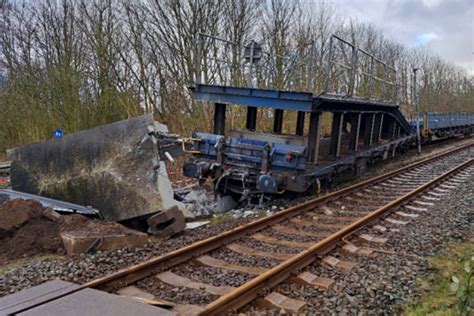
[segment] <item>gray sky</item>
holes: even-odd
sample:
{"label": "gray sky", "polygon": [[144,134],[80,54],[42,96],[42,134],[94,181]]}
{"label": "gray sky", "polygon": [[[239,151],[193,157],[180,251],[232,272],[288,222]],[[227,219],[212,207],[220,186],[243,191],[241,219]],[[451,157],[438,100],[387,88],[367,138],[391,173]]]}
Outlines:
{"label": "gray sky", "polygon": [[339,13],[348,18],[355,18],[360,21],[366,21],[371,22],[381,29],[386,36],[409,47],[425,46],[432,50],[445,59],[465,68],[470,74],[474,76],[474,0],[330,0],[339,8]]}

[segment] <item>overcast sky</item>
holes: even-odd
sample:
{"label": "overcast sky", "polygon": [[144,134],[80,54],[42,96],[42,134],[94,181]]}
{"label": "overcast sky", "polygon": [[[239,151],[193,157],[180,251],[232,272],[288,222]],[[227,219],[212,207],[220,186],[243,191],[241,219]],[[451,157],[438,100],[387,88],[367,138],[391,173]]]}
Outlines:
{"label": "overcast sky", "polygon": [[474,75],[474,0],[331,0],[339,9],[341,14],[347,17],[353,17],[360,21],[369,21],[381,28],[385,35],[410,47],[421,46],[427,46],[445,59],[465,68],[470,74]]}

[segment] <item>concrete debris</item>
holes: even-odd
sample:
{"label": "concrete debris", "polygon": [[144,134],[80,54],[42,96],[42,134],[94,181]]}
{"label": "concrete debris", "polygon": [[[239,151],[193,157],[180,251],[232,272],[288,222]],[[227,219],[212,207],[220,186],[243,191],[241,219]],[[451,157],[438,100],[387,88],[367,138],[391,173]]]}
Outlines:
{"label": "concrete debris", "polygon": [[210,221],[198,221],[194,222],[190,222],[186,224],[186,229],[193,229],[204,226],[210,223]]}
{"label": "concrete debris", "polygon": [[[90,206],[100,211],[102,217],[108,221],[121,221],[149,217],[156,213],[160,214],[176,206],[174,215],[186,211],[186,207],[175,200],[165,163],[166,155],[161,151],[166,149],[168,156],[176,156],[181,147],[177,135],[169,134],[166,125],[155,122],[151,114],[141,116],[109,124],[67,135],[59,139],[54,139],[9,150],[8,155],[12,161],[10,171],[12,188],[19,191],[50,197],[60,200]],[[151,230],[156,230],[158,226],[153,226]],[[179,227],[185,228],[180,223]],[[172,230],[176,232],[176,226]]]}
{"label": "concrete debris", "polygon": [[251,216],[255,214],[255,212],[248,210],[243,212],[243,217],[245,218]]}
{"label": "concrete debris", "polygon": [[92,220],[78,214],[61,216],[59,220],[60,236],[67,254],[72,255],[83,253],[93,253],[97,251],[111,250],[121,248],[127,246],[142,246],[146,244],[148,240],[147,234],[130,229],[118,223],[110,222],[105,222],[97,220]]}
{"label": "concrete debris", "polygon": [[147,219],[148,229],[148,233],[161,237],[166,237],[174,235],[182,231],[186,228],[185,218],[183,214],[176,205],[175,206],[163,212],[159,212],[153,215]]}
{"label": "concrete debris", "polygon": [[333,211],[331,211],[331,210],[327,208],[323,208],[324,210],[323,212],[324,214],[329,216],[333,215]]}
{"label": "concrete debris", "polygon": [[118,221],[130,219],[168,209],[175,205],[171,186],[164,163],[160,158],[157,135],[166,130],[166,126],[155,122],[152,115],[145,115],[109,124],[67,135],[59,139],[50,140],[9,150],[8,155],[12,162],[10,168],[12,188],[19,191],[46,196],[83,205],[89,205],[98,209],[106,220]]}
{"label": "concrete debris", "polygon": [[[81,231],[64,232],[60,233],[67,255],[74,255],[84,253],[90,253],[98,251],[112,250],[122,248],[128,246],[144,246],[148,240],[147,234],[128,229],[122,226],[123,231],[121,232],[99,233],[88,235],[84,235]],[[108,226],[104,226],[105,229]]]}
{"label": "concrete debris", "polygon": [[209,196],[207,191],[203,189],[199,190],[193,190],[188,193],[185,198],[185,201],[189,203],[203,204],[209,202]]}
{"label": "concrete debris", "polygon": [[210,216],[216,214],[217,202],[215,201],[213,192],[210,192],[203,188],[198,187],[194,188],[189,187],[187,190],[180,190],[182,189],[175,190],[175,194],[179,196],[181,202],[177,202],[183,205],[189,215],[185,214],[186,218],[195,217],[201,217]]}

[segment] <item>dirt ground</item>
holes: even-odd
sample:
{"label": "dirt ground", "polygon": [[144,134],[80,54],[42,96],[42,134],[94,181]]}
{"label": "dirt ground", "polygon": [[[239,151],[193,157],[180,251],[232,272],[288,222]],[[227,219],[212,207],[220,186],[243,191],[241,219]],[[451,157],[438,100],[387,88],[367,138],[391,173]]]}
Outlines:
{"label": "dirt ground", "polygon": [[0,205],[0,265],[14,260],[38,255],[57,254],[65,254],[59,234],[59,228],[58,223],[46,215],[49,210],[43,207],[40,203],[30,200],[14,200]]}
{"label": "dirt ground", "polygon": [[45,208],[38,202],[31,200],[26,200],[16,199],[0,205],[0,266],[15,260],[36,256],[49,255],[64,255],[65,252],[60,234],[62,232],[72,233],[76,236],[95,236],[132,234],[133,231],[117,223],[105,223],[98,220],[93,220],[78,214],[63,215],[58,218],[52,215],[54,213],[51,209]]}

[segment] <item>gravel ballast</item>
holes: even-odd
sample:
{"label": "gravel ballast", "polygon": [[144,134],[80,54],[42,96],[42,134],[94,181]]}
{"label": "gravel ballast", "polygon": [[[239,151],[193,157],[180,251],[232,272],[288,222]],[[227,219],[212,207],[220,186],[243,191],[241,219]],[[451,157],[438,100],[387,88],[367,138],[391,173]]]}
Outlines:
{"label": "gravel ballast", "polygon": [[[423,292],[429,290],[422,287],[416,280],[430,278],[433,270],[429,263],[429,258],[446,253],[450,244],[472,241],[474,209],[474,178],[471,174],[471,178],[447,195],[433,206],[429,207],[429,212],[424,213],[420,212],[418,218],[410,220],[408,224],[403,226],[390,226],[400,231],[382,234],[370,228],[361,231],[375,236],[388,237],[387,242],[383,245],[369,245],[371,247],[384,252],[375,252],[375,256],[371,257],[363,256],[353,256],[347,257],[341,254],[336,250],[329,254],[343,260],[349,260],[358,264],[349,272],[315,263],[304,269],[318,276],[333,278],[336,282],[330,290],[325,291],[314,287],[285,283],[278,286],[273,290],[295,299],[303,300],[308,303],[306,313],[314,315],[388,315],[401,313],[404,306],[419,299]],[[249,305],[238,312],[246,313],[259,312],[265,311],[253,305]],[[388,225],[382,224],[389,229]]]}
{"label": "gravel ballast", "polygon": [[[106,252],[100,252],[90,255],[82,255],[63,259],[37,260],[25,263],[0,271],[0,296],[15,292],[28,287],[53,279],[57,278],[78,283],[82,283],[113,272],[117,270],[143,261],[191,243],[214,235],[255,219],[266,214],[272,207],[258,210],[251,209],[255,212],[249,216],[235,218],[219,224],[208,226],[185,232],[176,237],[157,242],[150,242],[144,247],[129,247],[114,251]],[[273,204],[290,206],[302,202],[304,198],[290,202],[283,200]],[[315,288],[309,289],[304,290],[310,293],[317,293],[324,296],[328,293]],[[398,266],[402,265],[402,260],[395,258]],[[251,239],[249,244],[254,245],[259,243]],[[232,285],[240,285],[242,280]],[[246,210],[240,210],[240,213],[244,214]],[[358,266],[356,271],[364,269]],[[414,234],[419,227],[415,226]],[[400,162],[395,166],[400,168]],[[333,297],[327,297],[330,302]],[[472,198],[472,185],[470,193]],[[388,167],[384,167],[384,173]],[[371,172],[372,177],[375,172]],[[446,205],[451,204],[447,201]],[[387,264],[391,264],[389,260]],[[319,307],[315,307],[314,311]]]}

